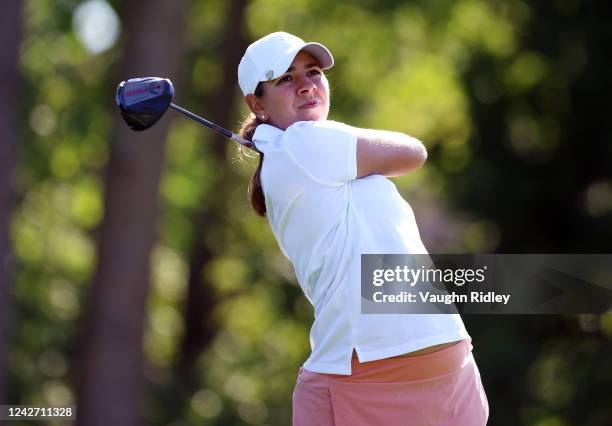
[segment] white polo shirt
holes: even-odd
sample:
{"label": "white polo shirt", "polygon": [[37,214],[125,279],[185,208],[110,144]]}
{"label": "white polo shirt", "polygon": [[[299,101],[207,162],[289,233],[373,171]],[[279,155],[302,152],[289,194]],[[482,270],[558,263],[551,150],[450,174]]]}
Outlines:
{"label": "white polo shirt", "polygon": [[350,375],[352,352],[355,347],[360,363],[399,355],[434,345],[470,338],[459,315],[433,314],[361,314],[360,254],[387,254],[428,253],[421,241],[412,209],[399,193],[394,183],[379,174],[357,179],[356,128],[332,121],[295,122],[284,131],[266,124],[259,125],[252,140],[264,155],[261,178],[269,223],[282,251],[292,263],[298,281],[305,295],[314,307],[314,322],[310,331],[311,354],[303,366],[307,370],[320,373]]}

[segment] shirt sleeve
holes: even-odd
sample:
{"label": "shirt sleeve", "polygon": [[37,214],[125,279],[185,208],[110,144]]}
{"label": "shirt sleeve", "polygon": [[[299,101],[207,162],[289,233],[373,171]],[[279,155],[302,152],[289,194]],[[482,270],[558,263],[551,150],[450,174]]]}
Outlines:
{"label": "shirt sleeve", "polygon": [[283,139],[283,144],[289,154],[297,164],[309,175],[314,179],[322,183],[335,186],[340,185],[350,180],[356,179],[357,173],[357,161],[356,154],[357,136],[354,128],[342,123],[331,121],[304,121],[295,123],[286,129]]}

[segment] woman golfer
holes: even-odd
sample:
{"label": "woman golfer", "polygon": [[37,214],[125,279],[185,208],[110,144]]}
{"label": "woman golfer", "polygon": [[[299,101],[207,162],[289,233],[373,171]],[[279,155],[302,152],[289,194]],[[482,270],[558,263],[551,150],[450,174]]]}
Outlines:
{"label": "woman golfer", "polygon": [[420,141],[400,133],[356,128],[327,119],[330,106],[329,86],[323,71],[333,66],[333,57],[327,48],[318,43],[308,43],[288,33],[276,32],[259,39],[248,47],[238,67],[239,84],[252,114],[242,126],[241,136],[253,141],[260,152],[259,165],[251,182],[251,203],[257,213],[267,218],[281,250],[292,263],[300,286],[314,307],[314,321],[310,334],[312,353],[300,369],[293,395],[293,426],[434,425],[474,426],[485,425],[488,417],[488,404],[471,350],[471,340],[458,314],[365,315],[360,312],[360,254],[365,253],[425,253],[412,210],[387,177],[404,175],[424,163],[428,154]]}

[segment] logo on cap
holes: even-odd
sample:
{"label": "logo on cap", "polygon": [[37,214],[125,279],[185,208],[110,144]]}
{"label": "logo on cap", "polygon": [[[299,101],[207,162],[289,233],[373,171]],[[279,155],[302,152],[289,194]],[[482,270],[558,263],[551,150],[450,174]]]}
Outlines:
{"label": "logo on cap", "polygon": [[274,71],[272,70],[268,70],[265,75],[268,80],[272,80],[274,75]]}

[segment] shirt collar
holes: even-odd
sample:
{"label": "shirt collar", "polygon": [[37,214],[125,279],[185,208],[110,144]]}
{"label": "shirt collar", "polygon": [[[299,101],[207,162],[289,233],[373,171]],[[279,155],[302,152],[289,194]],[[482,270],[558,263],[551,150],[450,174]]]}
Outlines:
{"label": "shirt collar", "polygon": [[260,124],[256,129],[252,139],[257,146],[257,142],[273,142],[279,139],[283,135],[284,131],[273,126],[266,124]]}

